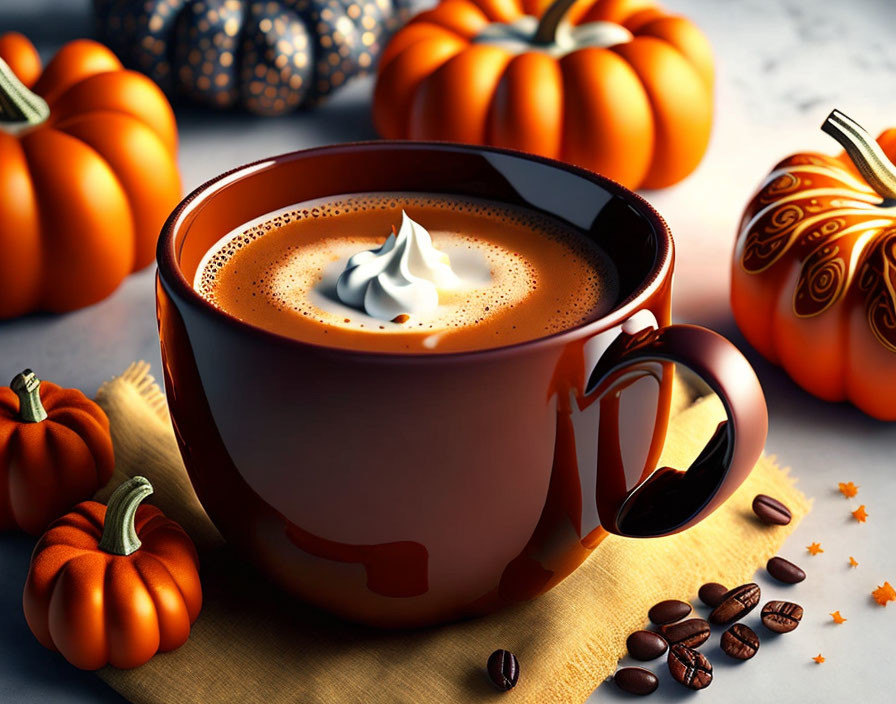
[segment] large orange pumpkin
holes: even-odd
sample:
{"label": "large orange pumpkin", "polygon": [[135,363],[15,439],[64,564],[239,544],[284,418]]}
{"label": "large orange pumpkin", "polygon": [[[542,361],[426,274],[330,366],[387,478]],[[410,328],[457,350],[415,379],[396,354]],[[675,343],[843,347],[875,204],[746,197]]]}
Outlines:
{"label": "large orange pumpkin", "polygon": [[41,73],[41,62],[33,45],[23,35],[11,33],[0,36],[0,320],[37,310],[60,312],[87,306],[109,295],[130,272],[143,268],[152,261],[156,239],[164,219],[180,198],[180,182],[176,164],[176,126],[172,110],[160,90],[145,75],[125,70],[110,51],[94,41],[76,40],[64,46]]}
{"label": "large orange pumpkin", "polygon": [[799,385],[823,399],[835,401],[848,399],[871,416],[896,421],[896,169],[891,162],[896,156],[896,129],[885,130],[876,141],[851,119],[834,110],[822,127],[846,148],[846,153],[834,157],[813,153],[799,153],[782,160],[765,179],[744,212],[734,254],[731,299],[736,321],[749,342],[769,360],[782,366]]}
{"label": "large orange pumpkin", "polygon": [[549,0],[443,0],[437,7],[418,15],[392,38],[380,61],[372,111],[377,130],[386,138],[443,140],[514,148],[590,168],[629,187],[660,188],[683,179],[698,165],[708,145],[713,113],[713,61],[707,39],[689,20],[663,12],[652,0],[557,0],[549,6]]}
{"label": "large orange pumpkin", "polygon": [[134,477],[117,488],[106,506],[92,501],[83,502],[53,524],[36,545],[24,589],[23,604],[26,620],[35,637],[47,648],[58,651],[72,664],[83,669],[97,669],[109,664],[119,668],[134,668],[148,661],[157,651],[170,651],[184,644],[201,609],[202,595],[196,550],[191,540],[178,524],[164,516],[158,508],[139,504],[153,489],[144,477]]}

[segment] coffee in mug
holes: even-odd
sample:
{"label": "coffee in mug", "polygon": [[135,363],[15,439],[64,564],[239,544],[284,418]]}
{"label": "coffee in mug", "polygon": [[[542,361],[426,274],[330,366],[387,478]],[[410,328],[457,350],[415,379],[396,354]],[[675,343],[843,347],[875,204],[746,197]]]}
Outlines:
{"label": "coffee in mug", "polygon": [[481,199],[435,194],[385,192],[345,195],[301,203],[264,215],[228,234],[210,248],[198,269],[193,287],[207,300],[235,317],[281,335],[316,344],[368,351],[399,352],[453,352],[492,348],[544,337],[595,320],[611,310],[619,295],[618,276],[606,252],[572,226],[531,210]]}

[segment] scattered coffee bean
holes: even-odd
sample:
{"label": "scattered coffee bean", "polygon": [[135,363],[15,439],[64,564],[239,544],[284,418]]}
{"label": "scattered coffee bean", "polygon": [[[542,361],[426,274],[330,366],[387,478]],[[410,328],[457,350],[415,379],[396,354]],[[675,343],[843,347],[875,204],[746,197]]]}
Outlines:
{"label": "scattered coffee bean", "polygon": [[802,607],[794,603],[785,601],[770,601],[763,608],[761,614],[762,623],[770,630],[777,633],[786,633],[794,630],[798,625],[803,615],[803,611]]}
{"label": "scattered coffee bean", "polygon": [[502,691],[507,691],[514,687],[518,682],[520,673],[519,663],[515,655],[507,650],[500,649],[493,652],[488,659],[487,666],[487,671],[490,679],[496,688]]}
{"label": "scattered coffee bean", "polygon": [[770,575],[779,581],[788,584],[793,584],[801,582],[806,578],[806,574],[801,568],[785,559],[777,556],[770,559],[767,564],[767,570]]}
{"label": "scattered coffee bean", "polygon": [[662,625],[671,623],[682,619],[691,613],[692,609],[691,605],[683,601],[671,599],[660,602],[653,606],[648,613],[648,617],[651,622],[657,625]]}
{"label": "scattered coffee bean", "polygon": [[767,495],[759,494],[753,499],[752,508],[757,517],[764,522],[768,524],[779,525],[786,525],[790,523],[792,518],[790,510],[781,502]]}
{"label": "scattered coffee bean", "polygon": [[666,640],[659,634],[651,631],[641,630],[633,633],[629,636],[626,642],[629,654],[635,659],[641,661],[647,661],[652,660],[662,655],[666,650],[668,646]]}
{"label": "scattered coffee bean", "polygon": [[628,667],[618,670],[614,676],[614,680],[618,687],[624,691],[631,694],[643,696],[653,693],[658,688],[658,678],[651,672],[643,668],[635,667]]}
{"label": "scattered coffee bean", "polygon": [[710,581],[699,588],[698,596],[703,603],[708,606],[713,608],[719,605],[725,595],[729,590],[724,585]]}
{"label": "scattered coffee bean", "polygon": [[733,658],[740,660],[747,660],[753,657],[759,649],[760,642],[758,637],[754,631],[742,623],[736,623],[729,628],[722,636],[720,644],[721,649],[728,655]]}
{"label": "scattered coffee bean", "polygon": [[711,631],[710,624],[703,619],[696,618],[676,623],[660,626],[658,630],[659,634],[671,645],[676,644],[681,644],[689,648],[697,648],[709,638]]}
{"label": "scattered coffee bean", "polygon": [[711,612],[709,619],[713,624],[726,625],[742,618],[754,609],[758,605],[761,593],[758,585],[754,583],[749,583],[731,590],[724,596],[722,602]]}
{"label": "scattered coffee bean", "polygon": [[712,665],[704,655],[679,643],[670,647],[668,665],[671,675],[676,681],[692,690],[699,690],[708,686],[712,680]]}

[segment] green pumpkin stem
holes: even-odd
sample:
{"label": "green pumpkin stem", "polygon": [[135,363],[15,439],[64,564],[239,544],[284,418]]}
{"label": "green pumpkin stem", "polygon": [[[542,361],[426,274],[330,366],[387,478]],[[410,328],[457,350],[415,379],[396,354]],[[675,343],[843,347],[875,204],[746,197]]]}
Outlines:
{"label": "green pumpkin stem", "polygon": [[46,121],[50,114],[49,106],[42,98],[31,91],[21,82],[6,62],[0,59],[0,123],[12,123],[16,127],[31,127],[36,126]]}
{"label": "green pumpkin stem", "polygon": [[141,502],[154,491],[146,477],[135,476],[119,486],[108,499],[102,536],[98,548],[113,555],[128,556],[140,548],[141,543],[135,529],[135,513]]}
{"label": "green pumpkin stem", "polygon": [[545,11],[540,20],[532,43],[545,45],[554,43],[556,39],[556,31],[570,9],[578,0],[555,0]]}
{"label": "green pumpkin stem", "polygon": [[41,381],[29,368],[16,375],[10,383],[10,388],[17,394],[19,401],[19,413],[18,418],[21,422],[30,423],[38,423],[46,419],[48,415],[41,401],[40,390]]}
{"label": "green pumpkin stem", "polygon": [[896,201],[896,168],[887,157],[875,139],[855,121],[837,110],[833,110],[820,128],[840,143],[863,178],[886,202]]}

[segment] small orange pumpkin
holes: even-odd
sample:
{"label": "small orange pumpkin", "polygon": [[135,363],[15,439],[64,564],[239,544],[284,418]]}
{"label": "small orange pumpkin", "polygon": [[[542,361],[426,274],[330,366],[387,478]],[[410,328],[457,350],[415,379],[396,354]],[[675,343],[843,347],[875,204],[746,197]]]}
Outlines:
{"label": "small orange pumpkin", "polygon": [[113,471],[114,459],[108,419],[101,408],[76,389],[64,389],[52,383],[40,381],[30,369],[14,377],[9,387],[0,387],[0,530],[16,528],[37,536],[53,521],[78,502],[90,497],[107,483]]}
{"label": "small orange pumpkin", "polygon": [[896,166],[896,128],[883,132],[876,142],[857,123],[834,110],[821,128],[844,146],[847,152],[835,157],[812,153],[799,153],[786,158],[775,167],[746,207],[740,227],[733,259],[731,301],[736,321],[749,342],[770,361],[783,367],[798,384],[820,398],[833,401],[849,400],[873,417],[896,421]]}
{"label": "small orange pumpkin", "polygon": [[202,595],[195,547],[181,527],[153,506],[138,504],[153,491],[148,479],[136,476],[117,488],[106,506],[93,501],[83,502],[53,524],[36,545],[24,590],[23,603],[27,624],[41,644],[62,654],[73,666],[93,670],[109,664],[119,668],[134,668],[148,661],[157,651],[170,651],[184,644],[201,609]]}
{"label": "small orange pumpkin", "polygon": [[651,0],[534,0],[443,0],[436,8],[419,14],[392,38],[380,60],[372,114],[377,129],[384,138],[443,140],[512,148],[564,160],[596,171],[629,187],[661,188],[676,183],[696,168],[708,145],[713,113],[713,60],[707,39],[689,20],[664,12]]}
{"label": "small orange pumpkin", "polygon": [[115,55],[98,43],[82,39],[64,45],[43,72],[35,47],[21,34],[9,33],[0,37],[0,320],[37,310],[64,312],[95,303],[110,294],[130,272],[146,267],[153,259],[156,237],[167,215],[180,199],[180,183],[176,162],[176,126],[173,113],[162,92],[143,74],[123,70]]}

